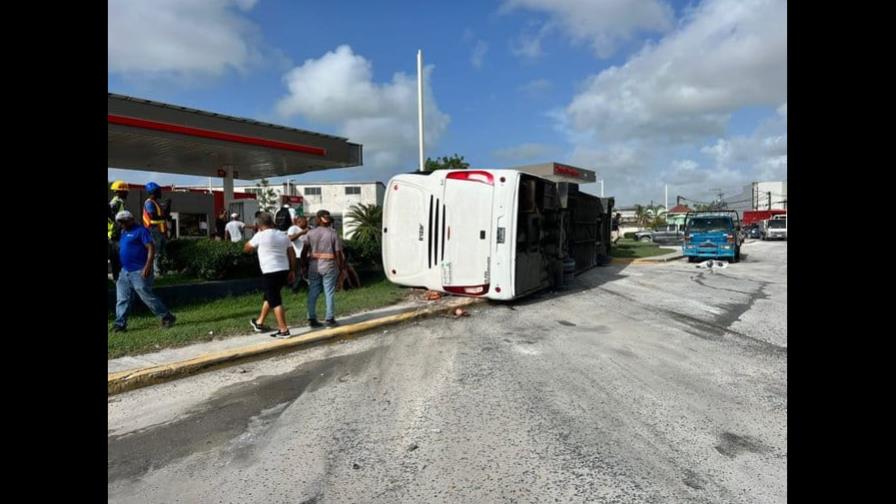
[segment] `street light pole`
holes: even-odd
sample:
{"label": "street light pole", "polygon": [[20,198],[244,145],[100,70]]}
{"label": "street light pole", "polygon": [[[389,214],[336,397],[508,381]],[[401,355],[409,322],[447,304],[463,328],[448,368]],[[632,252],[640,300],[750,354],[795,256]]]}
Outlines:
{"label": "street light pole", "polygon": [[600,196],[603,197],[604,197],[604,180],[602,179],[598,182],[600,182],[601,189],[600,190]]}
{"label": "street light pole", "polygon": [[422,172],[425,171],[424,152],[424,127],[423,123],[424,119],[423,100],[423,59],[422,50],[418,50],[417,59],[417,69],[418,73],[417,77],[418,103],[418,120],[419,142],[419,164],[418,171]]}

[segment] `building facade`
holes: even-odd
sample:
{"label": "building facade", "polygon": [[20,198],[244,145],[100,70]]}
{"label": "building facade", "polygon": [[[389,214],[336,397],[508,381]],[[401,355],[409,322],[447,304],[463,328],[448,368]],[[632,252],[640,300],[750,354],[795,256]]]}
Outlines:
{"label": "building facade", "polygon": [[749,210],[787,210],[787,181],[765,181],[763,182],[757,182],[744,186],[742,193],[725,199],[730,201],[727,208],[740,211]]}
{"label": "building facade", "polygon": [[[276,193],[278,204],[283,196],[302,196],[304,201],[303,210],[305,215],[312,216],[319,210],[324,209],[328,210],[334,218],[334,225],[337,230],[344,238],[348,239],[352,236],[355,224],[351,219],[346,219],[345,215],[353,205],[361,204],[382,206],[384,200],[385,186],[382,182],[374,181],[365,182],[329,182],[307,183],[286,182],[267,186]],[[234,193],[246,193],[258,195],[264,190],[258,185],[234,186]],[[202,186],[191,186],[198,189],[207,188]],[[212,191],[221,189],[212,187]]]}

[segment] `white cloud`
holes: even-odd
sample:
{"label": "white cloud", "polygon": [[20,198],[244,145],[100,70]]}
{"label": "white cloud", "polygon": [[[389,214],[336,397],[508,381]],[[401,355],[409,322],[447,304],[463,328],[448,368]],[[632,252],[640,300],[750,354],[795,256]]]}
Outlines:
{"label": "white cloud", "polygon": [[483,63],[484,57],[488,49],[488,44],[482,40],[478,40],[473,50],[471,57],[471,64],[476,68],[481,68]]}
{"label": "white cloud", "polygon": [[555,148],[544,144],[536,143],[524,143],[518,145],[496,150],[492,153],[496,158],[502,161],[511,162],[526,162],[547,161],[546,157],[555,152]]}
{"label": "white cloud", "polygon": [[[568,158],[573,166],[595,171],[598,180],[604,180],[605,195],[615,197],[617,205],[640,202],[645,198],[649,199],[656,181],[651,177],[650,167],[654,160],[653,153],[634,144],[616,144],[610,147],[602,148],[585,145],[577,145],[570,154]],[[582,191],[597,195],[600,193],[600,183],[582,184]]]}
{"label": "white cloud", "polygon": [[[670,6],[660,0],[505,0],[500,10],[505,13],[513,10],[524,9],[547,13],[550,17],[544,28],[567,36],[576,43],[589,43],[594,51],[600,58],[607,58],[613,54],[621,43],[631,40],[639,32],[665,32],[673,27],[674,13]],[[543,29],[534,37],[524,36],[517,48],[517,54],[529,57],[537,57],[541,55],[541,40],[547,32]]]}
{"label": "white cloud", "polygon": [[635,137],[682,142],[723,134],[732,112],[744,106],[777,105],[786,101],[787,65],[787,15],[786,2],[773,0],[707,0],[692,11],[680,30],[668,36],[655,45],[649,45],[620,67],[611,67],[588,79],[582,90],[565,109],[566,118],[571,128],[589,132],[596,138],[610,141]]}
{"label": "white cloud", "polygon": [[548,90],[553,86],[550,80],[544,79],[537,79],[524,84],[517,89],[531,96],[539,94]]}
{"label": "white cloud", "polygon": [[259,29],[243,14],[254,7],[258,0],[108,0],[108,64],[110,72],[131,76],[166,76],[184,78],[218,76],[228,71],[244,72],[262,59]]}
{"label": "white cloud", "polygon": [[[711,198],[713,188],[721,188],[727,194],[734,194],[754,180],[787,180],[787,57],[786,1],[780,0],[706,0],[687,12],[676,30],[629,58],[623,65],[607,68],[585,80],[577,95],[563,108],[548,112],[555,122],[555,128],[570,142],[569,162],[595,171],[606,180],[606,194],[616,196],[618,205],[661,201],[664,184],[670,184],[669,191],[695,199]],[[744,107],[768,107],[774,112],[749,135],[726,135],[733,116]]]}
{"label": "white cloud", "polygon": [[545,54],[541,46],[542,39],[547,35],[550,30],[550,25],[545,24],[535,34],[525,33],[520,35],[516,40],[511,42],[511,51],[514,55],[531,60],[536,60]]}
{"label": "white cloud", "polygon": [[674,161],[670,169],[665,172],[662,178],[663,182],[677,186],[681,186],[701,183],[707,180],[708,176],[706,172],[698,169],[699,165],[692,160],[684,160]]}
{"label": "white cloud", "polygon": [[[317,59],[309,59],[283,76],[290,93],[277,103],[277,112],[284,117],[301,116],[316,123],[335,126],[340,134],[364,146],[365,166],[379,168],[381,173],[396,172],[415,165],[417,146],[417,77],[399,72],[394,74],[391,82],[377,83],[373,81],[372,64],[362,56],[354,54],[349,46],[343,45]],[[450,121],[450,117],[439,110],[430,85],[434,66],[429,65],[424,68],[424,87],[425,139],[428,148],[436,144]]]}

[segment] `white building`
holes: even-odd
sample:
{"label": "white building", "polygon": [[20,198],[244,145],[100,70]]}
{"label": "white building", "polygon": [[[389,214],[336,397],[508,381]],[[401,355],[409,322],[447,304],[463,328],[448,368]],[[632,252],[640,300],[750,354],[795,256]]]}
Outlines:
{"label": "white building", "polygon": [[738,195],[725,198],[729,203],[728,208],[740,211],[747,210],[786,210],[787,206],[787,181],[766,181],[764,182],[753,182],[752,184],[744,186],[742,193]]}
{"label": "white building", "polygon": [[[303,206],[304,214],[310,217],[314,215],[318,210],[325,209],[329,211],[333,217],[335,226],[344,238],[350,238],[354,227],[353,222],[343,217],[349,210],[351,206],[358,204],[374,204],[382,207],[384,201],[385,185],[381,182],[376,181],[360,182],[331,182],[299,183],[290,181],[279,184],[273,184],[268,187],[276,193],[279,203],[281,196],[302,196],[304,201]],[[263,191],[261,186],[255,185],[234,186],[234,193],[238,192],[259,194]],[[190,186],[197,188],[209,188],[206,186]],[[213,190],[220,190],[220,187],[212,187]]]}

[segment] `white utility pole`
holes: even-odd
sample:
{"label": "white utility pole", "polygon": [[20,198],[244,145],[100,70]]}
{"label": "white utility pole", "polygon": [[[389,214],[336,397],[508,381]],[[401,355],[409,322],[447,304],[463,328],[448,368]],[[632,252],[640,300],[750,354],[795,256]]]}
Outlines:
{"label": "white utility pole", "polygon": [[602,179],[598,182],[600,182],[601,189],[600,190],[600,196],[603,197],[604,197],[604,180]]}
{"label": "white utility pole", "polygon": [[668,186],[666,183],[665,188],[665,208],[667,212],[668,210]]}
{"label": "white utility pole", "polygon": [[424,155],[424,144],[423,105],[423,61],[422,50],[418,50],[417,60],[418,80],[418,117],[419,139],[419,171],[423,172],[425,168]]}

